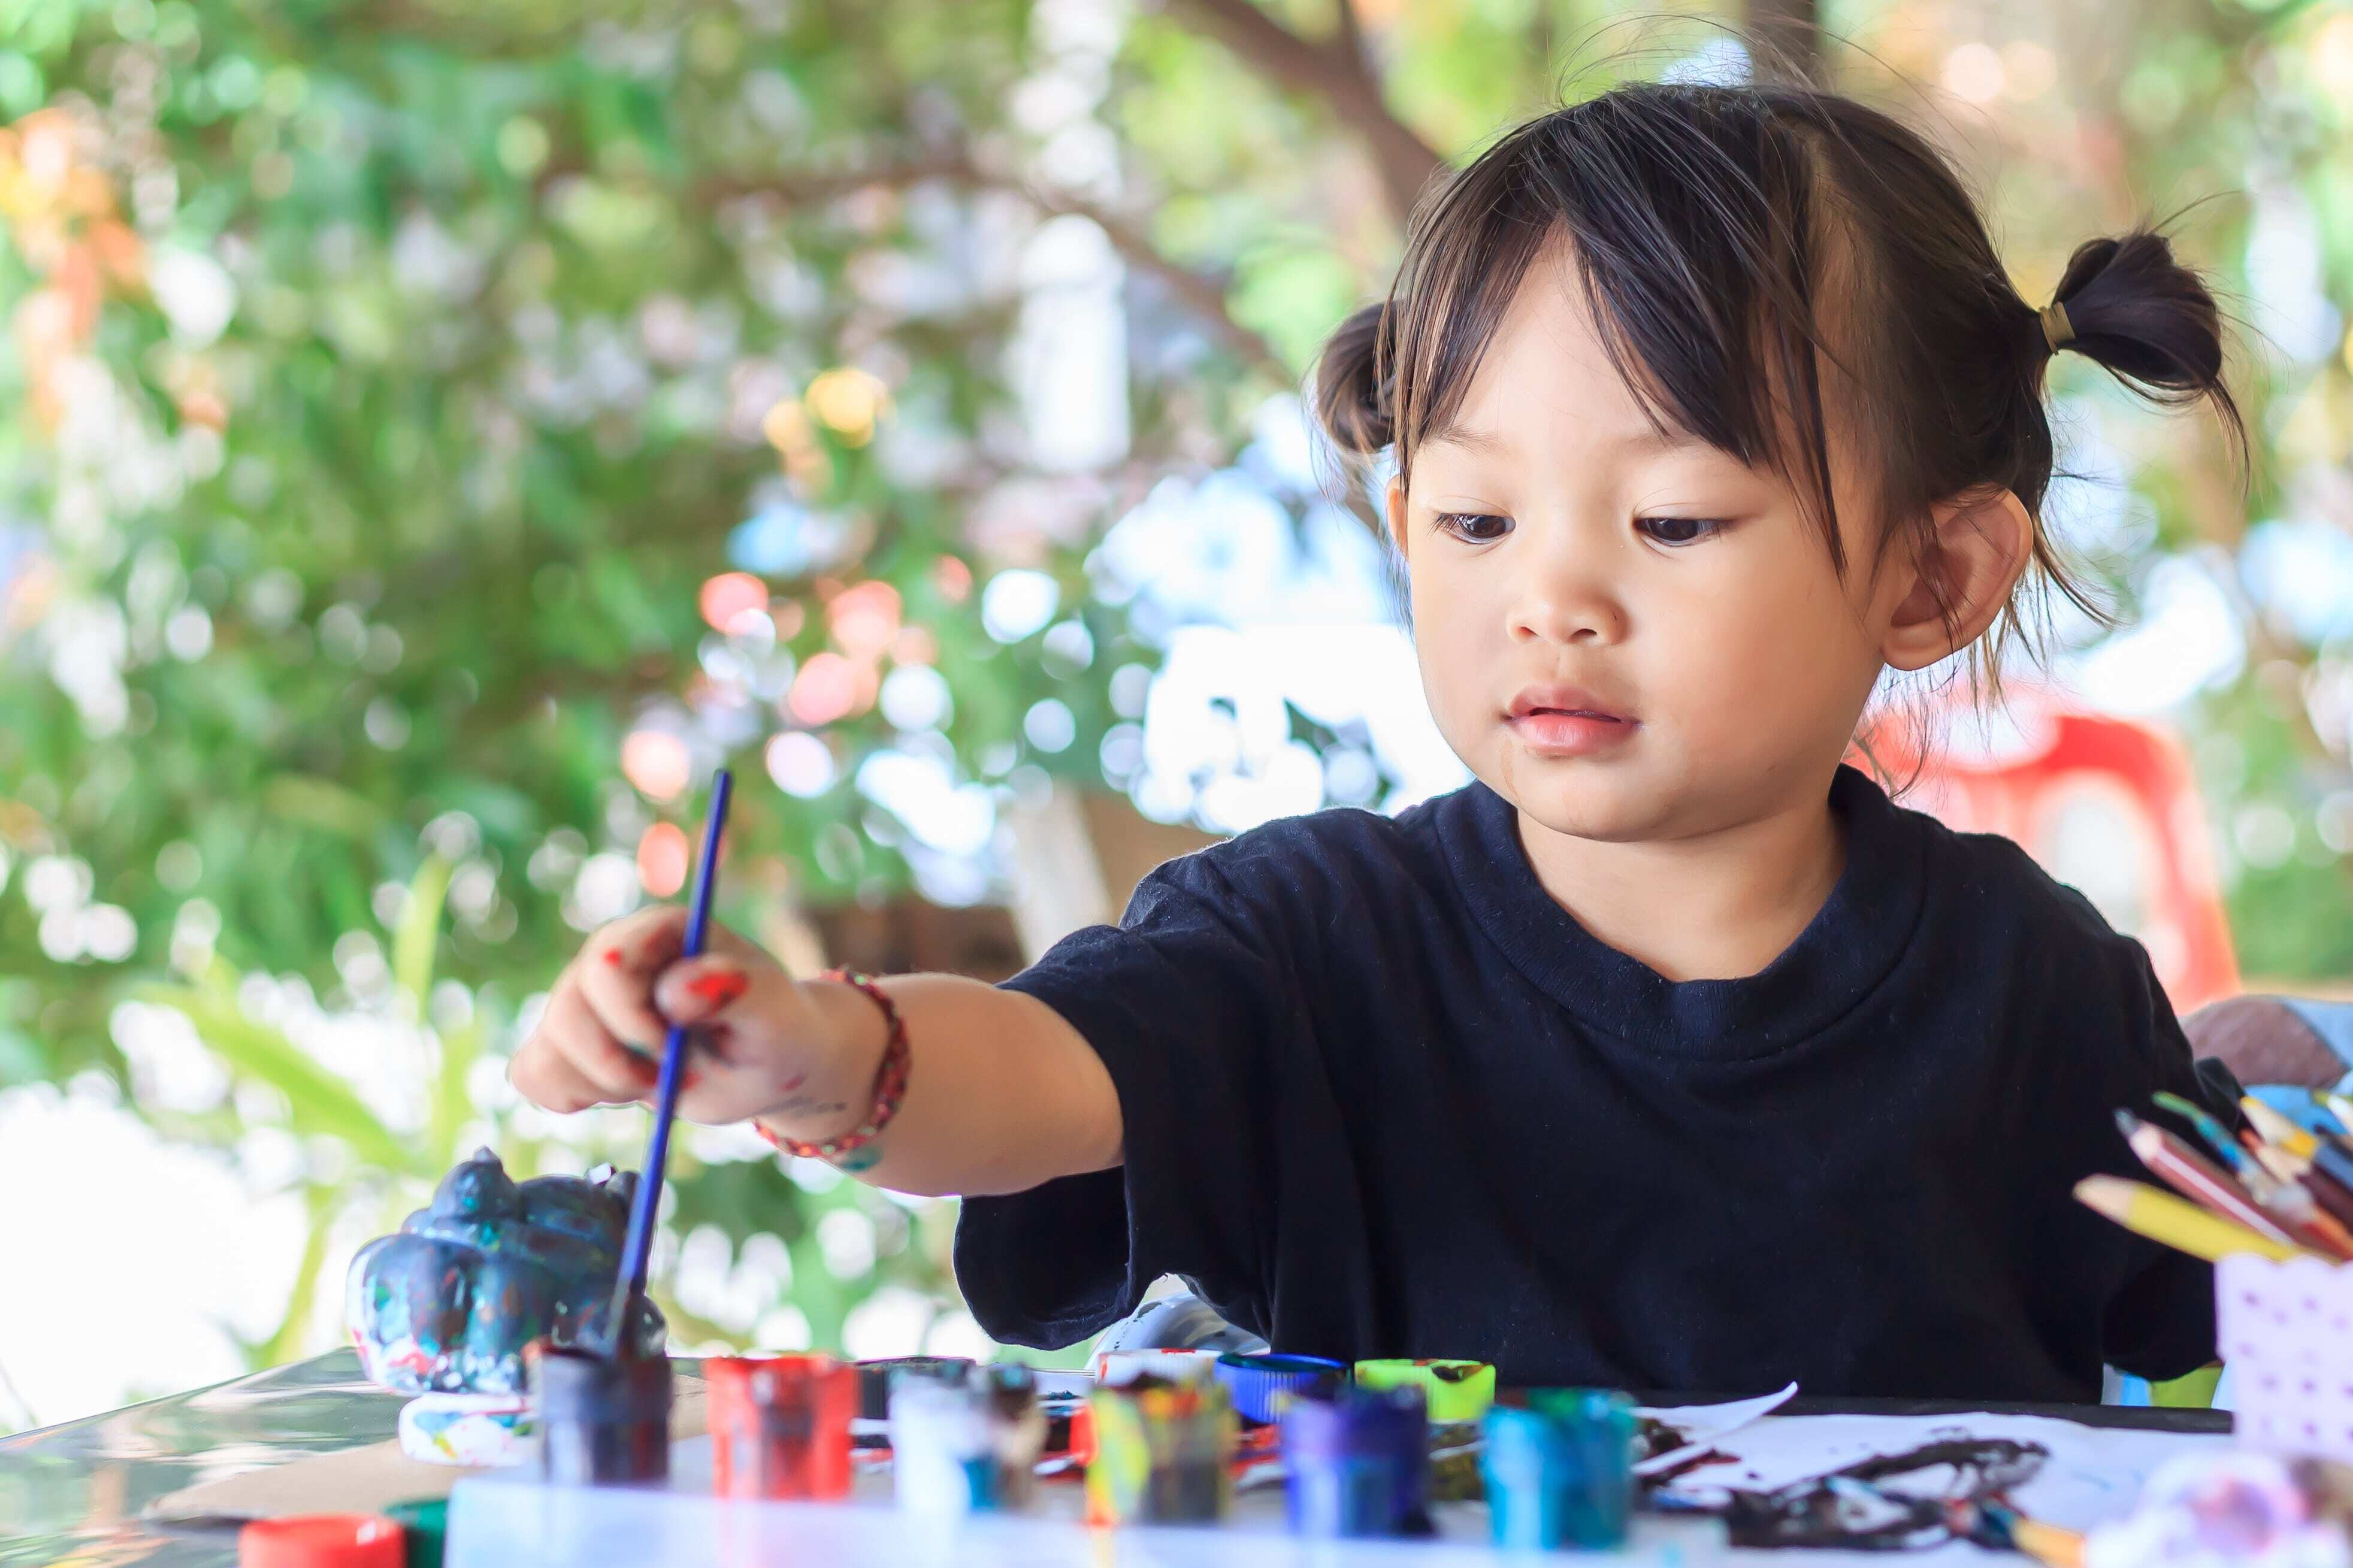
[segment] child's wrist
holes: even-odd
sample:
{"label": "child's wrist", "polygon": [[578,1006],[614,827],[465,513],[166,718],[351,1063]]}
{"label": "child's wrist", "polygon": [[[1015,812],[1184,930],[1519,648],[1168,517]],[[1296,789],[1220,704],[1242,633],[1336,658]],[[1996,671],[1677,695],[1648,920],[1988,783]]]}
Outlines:
{"label": "child's wrist", "polygon": [[829,1145],[853,1137],[872,1117],[895,1019],[895,1006],[881,1005],[854,982],[831,974],[802,983],[803,992],[820,1018],[826,1066],[793,1086],[792,1093],[753,1117],[754,1126],[771,1142],[798,1153],[802,1147]]}

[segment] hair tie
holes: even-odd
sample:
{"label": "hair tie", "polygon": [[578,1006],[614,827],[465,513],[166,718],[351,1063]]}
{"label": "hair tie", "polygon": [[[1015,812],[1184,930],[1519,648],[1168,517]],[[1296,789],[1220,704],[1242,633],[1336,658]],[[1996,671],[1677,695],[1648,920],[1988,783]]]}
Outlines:
{"label": "hair tie", "polygon": [[2055,299],[2039,312],[2039,318],[2049,352],[2053,354],[2074,339],[2075,333],[2063,303]]}

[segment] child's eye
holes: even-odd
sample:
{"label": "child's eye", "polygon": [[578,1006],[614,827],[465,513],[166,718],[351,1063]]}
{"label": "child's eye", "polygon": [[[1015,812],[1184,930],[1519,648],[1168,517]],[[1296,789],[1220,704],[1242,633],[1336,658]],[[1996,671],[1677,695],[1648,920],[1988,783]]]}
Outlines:
{"label": "child's eye", "polygon": [[1449,512],[1438,514],[1437,524],[1440,529],[1470,542],[1493,542],[1508,533],[1512,526],[1510,519],[1494,514]]}
{"label": "child's eye", "polygon": [[1722,520],[1700,518],[1654,516],[1638,518],[1635,524],[1638,531],[1653,542],[1671,547],[1695,543],[1722,531],[1725,524]]}

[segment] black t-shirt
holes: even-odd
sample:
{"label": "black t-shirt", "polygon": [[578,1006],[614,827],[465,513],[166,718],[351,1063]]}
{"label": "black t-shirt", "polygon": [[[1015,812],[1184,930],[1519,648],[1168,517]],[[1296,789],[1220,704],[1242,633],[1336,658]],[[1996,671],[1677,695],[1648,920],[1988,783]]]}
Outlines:
{"label": "black t-shirt", "polygon": [[1120,924],[1077,931],[1007,984],[1052,1005],[1099,1052],[1117,1089],[1124,1123],[1124,1165],[965,1204],[954,1249],[959,1280],[979,1324],[1003,1342],[1057,1347],[1115,1321],[1160,1274],[1178,1274],[1228,1317],[1293,1353],[1491,1359],[1505,1383],[1735,1393],[1798,1381],[1811,1394],[2089,1402],[2100,1394],[2103,1363],[2164,1379],[2213,1358],[2211,1269],[2126,1233],[2073,1201],[2071,1184],[2094,1171],[2144,1176],[2112,1119],[2162,1089],[2200,1096],[2189,1050],[2144,952],[2003,837],[1957,834],[1842,768],[1831,793],[1847,843],[1847,867],[1824,907],[1784,954],[1754,977],[1674,983],[1587,933],[1544,889],[1525,855],[1513,806],[1479,783],[1390,817],[1344,808],[1279,821],[1160,867],[1140,885]]}

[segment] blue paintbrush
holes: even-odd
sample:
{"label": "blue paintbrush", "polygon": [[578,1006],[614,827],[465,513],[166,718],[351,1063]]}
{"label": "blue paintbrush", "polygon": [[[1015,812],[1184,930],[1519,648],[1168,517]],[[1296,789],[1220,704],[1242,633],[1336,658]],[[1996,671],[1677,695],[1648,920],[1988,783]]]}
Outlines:
{"label": "blue paintbrush", "polygon": [[[674,1024],[668,1031],[661,1059],[652,1128],[634,1196],[609,1317],[607,1354],[617,1355],[623,1352],[645,1289],[653,1231],[664,1179],[669,1137],[675,1118],[689,1030]],[[732,773],[723,768],[714,774],[707,821],[681,957],[692,958],[703,952],[717,869],[718,849],[732,796]]]}

